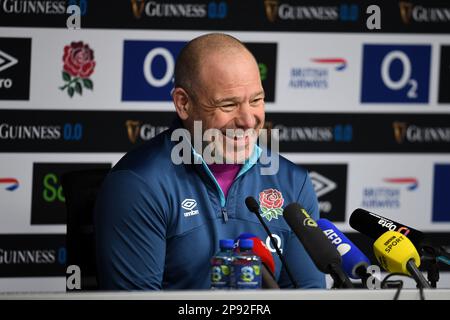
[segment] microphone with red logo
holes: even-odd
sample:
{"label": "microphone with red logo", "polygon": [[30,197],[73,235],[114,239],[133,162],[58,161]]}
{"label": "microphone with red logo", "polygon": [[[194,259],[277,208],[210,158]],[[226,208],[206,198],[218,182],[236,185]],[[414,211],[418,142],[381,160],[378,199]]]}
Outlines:
{"label": "microphone with red logo", "polygon": [[249,239],[253,240],[253,251],[256,255],[260,257],[262,265],[262,289],[280,289],[274,275],[275,271],[275,263],[272,254],[264,244],[262,240],[255,235],[250,233],[243,233],[234,241],[238,244],[239,241],[245,239]]}
{"label": "microphone with red logo", "polygon": [[353,211],[350,218],[349,223],[352,228],[369,237],[375,240],[377,239],[387,231],[396,231],[408,237],[409,240],[413,243],[416,248],[421,249],[424,244],[425,235],[421,232],[410,227],[363,209],[360,208]]}
{"label": "microphone with red logo", "polygon": [[395,231],[407,237],[412,243],[422,257],[422,260],[426,262],[424,266],[428,273],[428,279],[434,289],[439,279],[439,270],[438,263],[440,261],[440,250],[431,243],[429,239],[426,239],[425,234],[415,229],[374,213],[358,208],[351,215],[349,223],[352,228],[369,237],[376,240],[388,231]]}

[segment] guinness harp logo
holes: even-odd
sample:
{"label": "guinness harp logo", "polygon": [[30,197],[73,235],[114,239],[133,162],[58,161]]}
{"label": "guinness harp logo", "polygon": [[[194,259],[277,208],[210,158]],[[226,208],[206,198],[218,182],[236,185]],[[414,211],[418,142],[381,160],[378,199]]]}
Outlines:
{"label": "guinness harp logo", "polygon": [[265,11],[266,13],[267,19],[271,22],[275,22],[278,12],[278,0],[264,0]]}
{"label": "guinness harp logo", "polygon": [[411,19],[412,13],[412,3],[406,2],[399,2],[400,12],[401,18],[404,24],[409,24]]}
{"label": "guinness harp logo", "polygon": [[394,122],[393,125],[394,134],[396,142],[400,144],[402,144],[404,141],[406,133],[407,125],[405,122]]}
{"label": "guinness harp logo", "polygon": [[136,143],[138,136],[141,123],[140,121],[132,120],[127,120],[125,124],[125,125],[127,129],[128,137],[129,139],[133,144]]}
{"label": "guinness harp logo", "polygon": [[131,2],[133,14],[136,19],[140,19],[143,11],[144,9],[144,0],[131,0]]}

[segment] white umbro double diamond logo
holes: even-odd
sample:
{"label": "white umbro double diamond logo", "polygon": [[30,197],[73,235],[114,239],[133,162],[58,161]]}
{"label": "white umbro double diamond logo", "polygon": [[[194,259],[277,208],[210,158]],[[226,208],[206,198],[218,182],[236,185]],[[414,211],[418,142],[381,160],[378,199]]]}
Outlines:
{"label": "white umbro double diamond logo", "polygon": [[18,60],[10,55],[0,50],[0,72],[9,68],[18,63]]}
{"label": "white umbro double diamond logo", "polygon": [[337,184],[329,179],[323,176],[316,172],[312,171],[311,173],[310,171],[310,176],[313,186],[313,187],[318,198],[332,191],[337,188]]}
{"label": "white umbro double diamond logo", "polygon": [[186,199],[181,203],[181,207],[186,210],[188,211],[184,212],[184,217],[188,217],[193,216],[199,214],[199,211],[194,209],[197,205],[197,204],[196,200],[192,199]]}

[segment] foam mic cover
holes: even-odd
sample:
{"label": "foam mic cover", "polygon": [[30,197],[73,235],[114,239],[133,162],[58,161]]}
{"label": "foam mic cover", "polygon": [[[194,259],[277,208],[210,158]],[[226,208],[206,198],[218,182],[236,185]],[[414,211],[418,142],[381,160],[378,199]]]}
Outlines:
{"label": "foam mic cover", "polygon": [[255,198],[251,197],[247,197],[245,200],[245,203],[250,212],[258,213],[259,211],[259,206]]}
{"label": "foam mic cover", "polygon": [[388,231],[383,234],[374,242],[373,247],[375,256],[382,267],[387,271],[391,273],[401,273],[411,275],[407,267],[407,263],[412,259],[417,268],[420,266],[420,258],[418,253],[412,242],[404,235],[395,231]]}
{"label": "foam mic cover", "polygon": [[316,222],[320,228],[327,237],[336,248],[342,258],[342,266],[344,270],[348,276],[354,279],[358,279],[362,278],[358,275],[357,270],[362,267],[365,273],[367,268],[371,264],[370,261],[359,248],[346,237],[333,223],[326,219],[320,219]]}
{"label": "foam mic cover", "polygon": [[291,203],[283,210],[283,216],[290,227],[302,244],[316,266],[321,272],[329,274],[332,272],[332,266],[340,266],[342,261],[341,257],[333,244],[332,245],[314,220],[309,215],[298,203]]}
{"label": "foam mic cover", "polygon": [[274,274],[275,272],[275,263],[272,255],[268,248],[265,245],[262,240],[255,235],[250,233],[243,233],[234,241],[237,242],[243,239],[249,239],[253,240],[254,245],[253,246],[253,252],[261,258],[261,262],[266,265],[269,270]]}
{"label": "foam mic cover", "polygon": [[368,211],[358,208],[351,215],[349,223],[352,228],[373,239],[377,239],[387,231],[396,231],[408,237],[415,246],[420,249],[424,243],[424,234],[421,232],[410,227]]}

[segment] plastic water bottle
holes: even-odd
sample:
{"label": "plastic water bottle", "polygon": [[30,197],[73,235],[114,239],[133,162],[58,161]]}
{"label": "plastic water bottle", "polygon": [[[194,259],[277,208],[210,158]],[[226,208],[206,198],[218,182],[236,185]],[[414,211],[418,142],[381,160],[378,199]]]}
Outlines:
{"label": "plastic water bottle", "polygon": [[260,289],[262,284],[261,269],[261,259],[252,251],[253,247],[253,240],[249,239],[241,239],[239,242],[239,253],[235,254],[233,262],[233,271],[235,279],[235,285],[236,289]]}
{"label": "plastic water bottle", "polygon": [[227,290],[232,288],[232,281],[231,277],[233,257],[234,256],[233,251],[234,241],[231,239],[225,239],[219,241],[220,251],[211,258],[211,289],[218,289]]}

